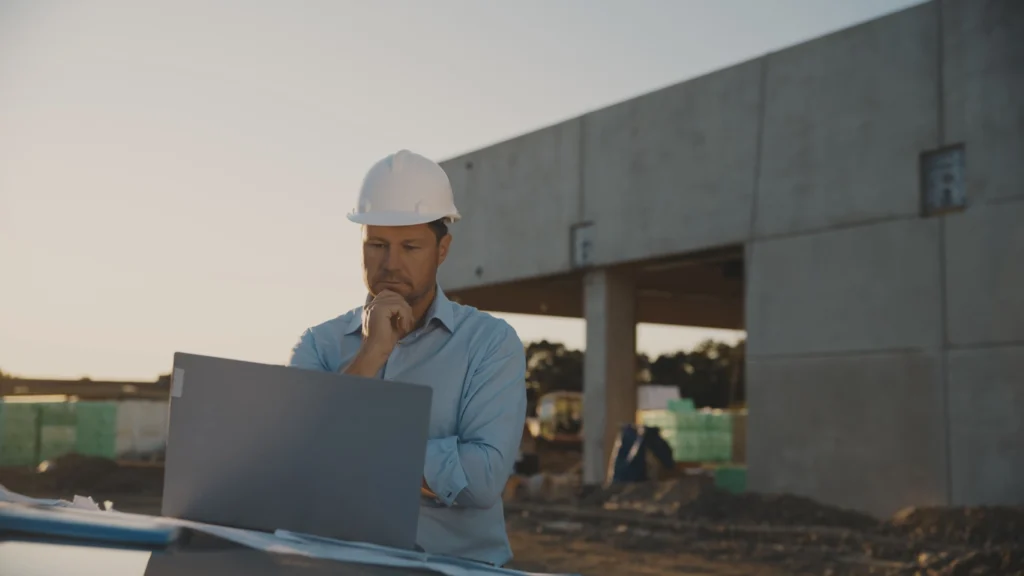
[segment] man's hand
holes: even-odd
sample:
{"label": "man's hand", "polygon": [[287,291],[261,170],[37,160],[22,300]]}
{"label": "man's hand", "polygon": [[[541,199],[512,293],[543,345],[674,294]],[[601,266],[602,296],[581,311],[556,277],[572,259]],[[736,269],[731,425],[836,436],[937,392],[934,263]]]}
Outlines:
{"label": "man's hand", "polygon": [[375,377],[383,367],[398,341],[412,330],[414,323],[412,309],[402,296],[389,290],[383,290],[367,305],[363,321],[363,342],[358,353],[349,366],[344,371],[345,373],[370,377]]}
{"label": "man's hand", "polygon": [[421,487],[421,496],[433,499],[437,498],[436,494],[431,490],[427,483],[425,478],[423,477]]}
{"label": "man's hand", "polygon": [[412,330],[414,321],[412,309],[402,296],[389,290],[382,290],[367,306],[363,321],[364,347],[377,352],[390,354],[397,342]]}

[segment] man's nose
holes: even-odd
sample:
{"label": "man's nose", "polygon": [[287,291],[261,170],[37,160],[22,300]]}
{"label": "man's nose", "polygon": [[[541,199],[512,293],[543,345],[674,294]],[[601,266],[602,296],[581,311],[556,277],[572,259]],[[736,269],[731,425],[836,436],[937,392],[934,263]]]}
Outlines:
{"label": "man's nose", "polygon": [[384,261],[385,269],[390,271],[400,269],[400,255],[398,250],[392,249],[386,250],[386,255]]}

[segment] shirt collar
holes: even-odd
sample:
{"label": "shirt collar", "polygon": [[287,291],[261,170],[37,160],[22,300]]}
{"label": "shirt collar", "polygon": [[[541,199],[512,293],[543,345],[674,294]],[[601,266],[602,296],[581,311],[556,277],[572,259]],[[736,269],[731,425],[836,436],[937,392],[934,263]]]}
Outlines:
{"label": "shirt collar", "polygon": [[[451,302],[446,296],[438,284],[436,288],[435,298],[431,305],[426,312],[424,326],[428,325],[435,319],[439,322],[450,332],[454,332],[454,316]],[[373,299],[371,295],[367,294],[362,314],[354,314],[348,324],[346,333],[350,334],[361,330],[365,308]]]}

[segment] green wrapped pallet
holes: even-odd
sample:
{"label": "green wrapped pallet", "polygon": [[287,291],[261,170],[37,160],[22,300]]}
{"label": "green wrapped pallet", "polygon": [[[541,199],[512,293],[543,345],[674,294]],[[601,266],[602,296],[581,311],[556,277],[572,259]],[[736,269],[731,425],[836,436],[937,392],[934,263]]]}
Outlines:
{"label": "green wrapped pallet", "polygon": [[39,418],[39,412],[36,404],[28,403],[9,403],[0,401],[0,467],[28,467],[36,465],[38,446],[37,429]]}
{"label": "green wrapped pallet", "polygon": [[19,434],[25,432],[29,432],[34,436],[39,419],[38,409],[35,404],[27,403],[12,403],[0,402],[0,438],[5,434]]}
{"label": "green wrapped pallet", "polygon": [[74,425],[54,424],[47,425],[45,424],[40,426],[39,442],[39,461],[52,460],[75,451],[76,429]]}
{"label": "green wrapped pallet", "polygon": [[677,424],[676,429],[682,431],[691,431],[700,430],[702,418],[701,413],[697,412],[677,412],[675,416]]}
{"label": "green wrapped pallet", "polygon": [[721,489],[734,493],[741,493],[746,491],[746,466],[721,466],[715,470],[714,479],[715,486]]}
{"label": "green wrapped pallet", "polygon": [[21,441],[12,442],[12,439],[4,439],[5,446],[0,447],[0,467],[17,467],[22,468],[35,466],[37,462],[37,453],[34,439],[25,439]]}
{"label": "green wrapped pallet", "polygon": [[76,421],[75,452],[84,455],[114,458],[116,454],[116,444],[118,404],[111,402],[78,402],[76,409]]}
{"label": "green wrapped pallet", "polygon": [[42,403],[38,404],[40,417],[40,426],[75,426],[76,422],[76,403],[62,403]]}
{"label": "green wrapped pallet", "polygon": [[104,431],[114,431],[117,425],[118,405],[116,402],[78,402],[75,409],[77,422],[79,430],[93,428]]}
{"label": "green wrapped pallet", "polygon": [[695,412],[695,406],[692,399],[688,398],[678,398],[676,399],[670,399],[667,404],[668,410],[677,413]]}
{"label": "green wrapped pallet", "polygon": [[681,462],[697,462],[701,460],[701,444],[698,436],[691,432],[682,432],[676,435],[676,445],[674,453],[674,460]]}
{"label": "green wrapped pallet", "polygon": [[709,432],[711,448],[711,453],[708,460],[729,462],[731,458],[732,446],[732,440],[731,431],[722,432],[722,431]]}
{"label": "green wrapped pallet", "polygon": [[706,426],[708,430],[719,432],[726,432],[731,431],[732,425],[732,416],[729,412],[715,411],[707,413]]}

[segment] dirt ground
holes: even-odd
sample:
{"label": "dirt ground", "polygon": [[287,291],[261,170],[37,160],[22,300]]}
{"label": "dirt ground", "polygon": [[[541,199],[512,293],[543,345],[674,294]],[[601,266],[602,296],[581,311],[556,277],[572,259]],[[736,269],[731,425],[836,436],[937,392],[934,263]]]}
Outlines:
{"label": "dirt ground", "polygon": [[665,552],[630,550],[608,545],[600,541],[594,542],[535,532],[509,526],[509,536],[516,559],[507,567],[530,572],[573,573],[588,576],[698,576],[796,576],[802,573],[768,565],[737,561],[719,561],[681,552]]}
{"label": "dirt ground", "polygon": [[[618,575],[659,576],[672,574],[721,576],[744,574],[757,576],[800,575],[859,576],[864,575],[967,576],[1024,574],[1024,507],[910,509],[883,521],[852,511],[842,510],[793,495],[729,494],[693,478],[616,486],[584,492],[560,493],[557,498],[519,497],[506,503],[506,517],[515,559],[510,567],[535,572],[577,573],[587,576]],[[0,483],[10,490],[30,496],[71,498],[75,494],[112,501],[115,510],[158,515],[163,476],[162,467],[121,465],[100,459],[67,457],[42,474],[27,470],[0,469]]]}

